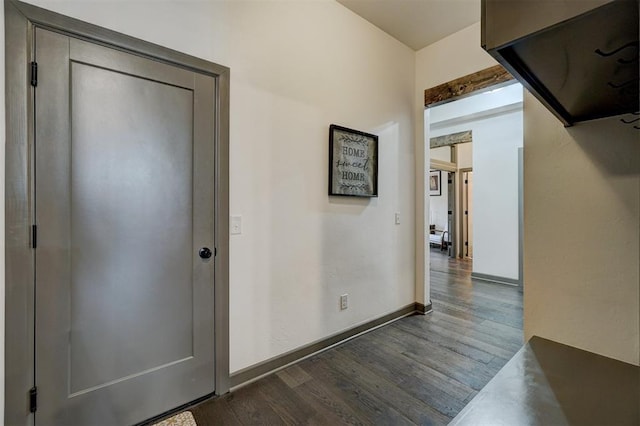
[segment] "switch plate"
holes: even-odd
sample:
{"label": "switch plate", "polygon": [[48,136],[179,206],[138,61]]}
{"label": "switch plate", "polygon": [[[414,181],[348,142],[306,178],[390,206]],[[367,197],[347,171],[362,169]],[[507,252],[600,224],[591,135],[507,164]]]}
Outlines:
{"label": "switch plate", "polygon": [[340,309],[343,310],[347,309],[348,307],[348,294],[344,294],[340,296]]}
{"label": "switch plate", "polygon": [[397,212],[395,214],[395,224],[398,225],[400,224],[400,214],[401,213]]}
{"label": "switch plate", "polygon": [[242,233],[242,217],[239,215],[233,215],[235,216],[231,216],[230,227],[230,233],[233,235],[238,235]]}

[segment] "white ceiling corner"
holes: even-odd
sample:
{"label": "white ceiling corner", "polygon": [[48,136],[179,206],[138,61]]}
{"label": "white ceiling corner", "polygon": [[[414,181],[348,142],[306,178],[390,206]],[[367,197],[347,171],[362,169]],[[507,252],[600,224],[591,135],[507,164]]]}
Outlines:
{"label": "white ceiling corner", "polygon": [[338,2],[416,51],[479,21],[480,17],[480,0],[337,0]]}

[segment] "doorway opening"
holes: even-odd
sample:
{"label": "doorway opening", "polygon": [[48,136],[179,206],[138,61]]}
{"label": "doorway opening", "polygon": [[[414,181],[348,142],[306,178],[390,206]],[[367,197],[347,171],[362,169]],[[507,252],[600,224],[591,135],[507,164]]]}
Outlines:
{"label": "doorway opening", "polygon": [[[521,237],[522,195],[521,175],[522,169],[523,117],[522,113],[523,87],[517,82],[497,87],[489,87],[463,98],[429,107],[425,113],[425,120],[429,157],[429,174],[442,175],[442,191],[434,191],[429,187],[428,201],[430,268],[435,270],[467,273],[474,279],[522,287]],[[432,233],[445,235],[440,244],[436,243]]]}

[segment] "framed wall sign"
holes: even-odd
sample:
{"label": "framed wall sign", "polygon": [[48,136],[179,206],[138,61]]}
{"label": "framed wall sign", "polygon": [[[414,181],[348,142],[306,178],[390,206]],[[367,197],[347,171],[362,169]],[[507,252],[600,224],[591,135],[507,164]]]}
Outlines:
{"label": "framed wall sign", "polygon": [[372,197],[378,197],[378,136],[332,124],[329,130],[329,195]]}
{"label": "framed wall sign", "polygon": [[429,178],[429,184],[430,196],[441,196],[441,170],[431,170]]}

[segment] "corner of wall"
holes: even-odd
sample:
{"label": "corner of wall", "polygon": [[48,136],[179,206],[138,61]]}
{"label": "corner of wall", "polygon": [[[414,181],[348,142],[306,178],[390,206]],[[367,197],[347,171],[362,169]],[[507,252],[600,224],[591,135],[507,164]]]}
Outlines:
{"label": "corner of wall", "polygon": [[584,122],[567,129],[533,96],[527,92],[524,103],[524,199],[525,205],[524,238],[524,329],[526,338],[536,335],[633,364],[639,365],[640,323],[640,271],[638,265],[640,254],[640,147],[636,130],[621,123],[619,117]]}

